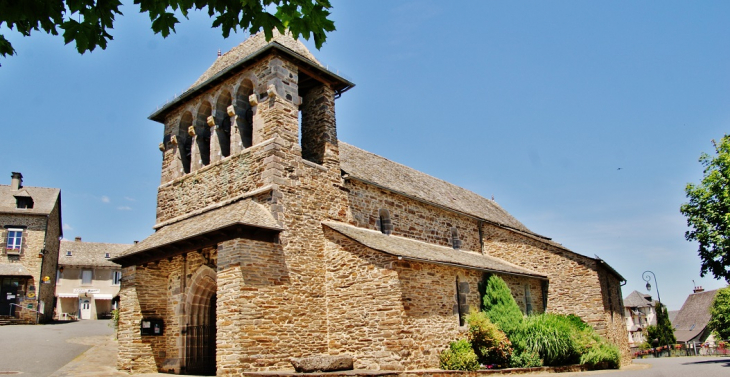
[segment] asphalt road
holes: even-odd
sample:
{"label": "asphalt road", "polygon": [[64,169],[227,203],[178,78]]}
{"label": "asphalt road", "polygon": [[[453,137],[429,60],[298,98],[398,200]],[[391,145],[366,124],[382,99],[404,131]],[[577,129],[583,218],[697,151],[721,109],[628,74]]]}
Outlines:
{"label": "asphalt road", "polygon": [[21,377],[45,377],[57,370],[91,347],[91,346],[67,342],[67,339],[111,334],[113,330],[108,325],[110,320],[88,320],[83,321],[42,325],[22,325],[0,326],[0,375],[7,374],[2,372],[22,372]]}
{"label": "asphalt road", "polygon": [[650,364],[652,368],[641,370],[622,371],[613,376],[617,377],[692,377],[696,376],[709,377],[726,377],[730,376],[730,357],[716,357],[680,357],[649,359],[634,360],[634,363],[641,364]]}

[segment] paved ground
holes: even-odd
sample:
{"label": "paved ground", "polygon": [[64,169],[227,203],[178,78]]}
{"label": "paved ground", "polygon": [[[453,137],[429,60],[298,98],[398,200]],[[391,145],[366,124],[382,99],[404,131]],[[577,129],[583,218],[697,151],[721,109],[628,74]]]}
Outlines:
{"label": "paved ground", "polygon": [[91,321],[60,323],[39,326],[27,325],[0,326],[0,372],[23,372],[23,376],[45,377],[67,364],[80,354],[89,349],[90,345],[66,342],[70,339],[82,337],[97,336],[108,336],[112,335],[112,329],[108,326],[109,320]]}
{"label": "paved ground", "polygon": [[[112,336],[112,329],[108,327],[109,320],[84,321],[37,326],[0,326],[0,376],[12,372],[20,372],[21,377],[130,377],[127,373],[115,370],[117,345]],[[635,360],[633,364],[620,370],[616,370],[552,374],[530,374],[531,377],[545,376],[560,377],[601,375],[608,377],[683,377],[694,376],[711,377],[730,376],[730,357],[676,357],[666,358]],[[161,374],[143,374],[134,377],[164,376]]]}

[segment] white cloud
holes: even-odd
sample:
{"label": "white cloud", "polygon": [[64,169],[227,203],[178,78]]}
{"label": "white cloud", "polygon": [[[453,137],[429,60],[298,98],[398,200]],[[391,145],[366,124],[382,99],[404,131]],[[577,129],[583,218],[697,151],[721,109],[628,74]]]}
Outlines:
{"label": "white cloud", "polygon": [[128,206],[120,206],[116,208],[119,210],[126,210],[124,211],[132,210],[132,208]]}
{"label": "white cloud", "polygon": [[110,198],[106,196],[102,196],[101,199],[102,202],[104,203],[108,203],[110,202]]}
{"label": "white cloud", "polygon": [[66,223],[64,223],[63,226],[63,230],[72,230],[74,229],[70,224]]}
{"label": "white cloud", "polygon": [[125,195],[124,199],[131,202],[135,202],[137,200],[135,199],[130,197],[126,197]]}

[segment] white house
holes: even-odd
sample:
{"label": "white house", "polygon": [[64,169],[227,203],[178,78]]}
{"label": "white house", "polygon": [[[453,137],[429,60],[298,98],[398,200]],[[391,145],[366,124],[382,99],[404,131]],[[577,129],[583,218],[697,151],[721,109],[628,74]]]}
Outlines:
{"label": "white house", "polygon": [[82,242],[80,237],[76,237],[75,241],[61,241],[60,252],[56,281],[56,318],[61,319],[88,319],[109,318],[112,310],[116,308],[121,279],[121,269],[119,265],[108,260],[132,246],[131,244],[117,244]]}

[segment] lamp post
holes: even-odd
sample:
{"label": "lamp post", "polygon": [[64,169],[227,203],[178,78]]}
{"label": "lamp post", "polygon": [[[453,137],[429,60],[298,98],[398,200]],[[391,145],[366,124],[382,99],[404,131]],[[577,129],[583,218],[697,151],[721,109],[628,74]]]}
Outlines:
{"label": "lamp post", "polygon": [[[646,280],[646,287],[647,291],[651,291],[651,284],[648,282],[650,281],[652,276],[653,276],[656,286],[658,302],[661,304],[661,301],[658,286],[657,280],[655,274],[651,271],[646,271],[642,273],[642,277],[645,282]],[[651,276],[648,275],[651,274]]]}
{"label": "lamp post", "polygon": [[[657,293],[657,297],[659,304],[659,310],[663,312],[663,306],[662,306],[658,287],[658,283],[655,274],[651,271],[648,270],[642,273],[642,278],[646,283],[646,287],[647,291],[651,291],[651,286],[650,281],[652,276],[655,282]],[[657,324],[657,328],[659,328],[659,313],[656,313]],[[670,346],[667,344],[667,350],[669,355],[671,356]]]}

